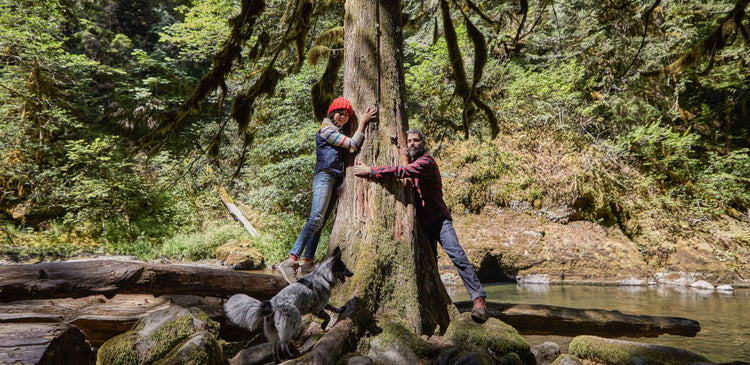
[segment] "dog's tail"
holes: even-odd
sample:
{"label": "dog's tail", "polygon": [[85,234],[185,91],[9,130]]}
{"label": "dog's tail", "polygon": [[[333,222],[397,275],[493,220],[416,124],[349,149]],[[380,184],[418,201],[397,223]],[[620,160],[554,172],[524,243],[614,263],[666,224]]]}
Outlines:
{"label": "dog's tail", "polygon": [[268,301],[263,302],[243,294],[236,294],[229,299],[224,305],[224,310],[229,321],[251,331],[257,329],[262,323],[265,316],[273,312],[273,305]]}

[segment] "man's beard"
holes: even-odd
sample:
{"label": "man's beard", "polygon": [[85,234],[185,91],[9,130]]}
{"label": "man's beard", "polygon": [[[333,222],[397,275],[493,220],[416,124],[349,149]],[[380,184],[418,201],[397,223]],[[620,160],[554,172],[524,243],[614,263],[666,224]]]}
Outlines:
{"label": "man's beard", "polygon": [[408,153],[409,153],[410,158],[413,160],[417,158],[422,156],[425,152],[425,151],[424,147],[414,147],[416,148],[409,149]]}

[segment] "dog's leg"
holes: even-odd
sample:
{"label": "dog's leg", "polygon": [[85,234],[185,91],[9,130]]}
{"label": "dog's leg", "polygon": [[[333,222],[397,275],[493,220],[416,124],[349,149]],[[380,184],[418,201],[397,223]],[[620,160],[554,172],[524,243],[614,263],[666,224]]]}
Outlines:
{"label": "dog's leg", "polygon": [[300,356],[300,353],[298,349],[290,342],[283,345],[283,348],[288,359],[294,359]]}
{"label": "dog's leg", "polygon": [[330,315],[322,309],[317,313],[313,314],[318,318],[322,319],[323,321],[321,324],[321,330],[325,330],[330,321]]}
{"label": "dog's leg", "polygon": [[339,314],[343,312],[345,310],[346,306],[343,306],[339,308],[331,305],[332,304],[326,304],[324,308],[331,311]]}
{"label": "dog's leg", "polygon": [[289,305],[279,305],[274,313],[274,325],[276,329],[278,337],[278,341],[283,344],[289,343],[300,333],[302,322],[300,311],[296,307]]}
{"label": "dog's leg", "polygon": [[278,333],[275,327],[273,316],[267,316],[264,320],[264,333],[268,341],[272,345],[273,353],[274,364],[280,364],[281,360],[279,352],[279,347],[280,343]]}

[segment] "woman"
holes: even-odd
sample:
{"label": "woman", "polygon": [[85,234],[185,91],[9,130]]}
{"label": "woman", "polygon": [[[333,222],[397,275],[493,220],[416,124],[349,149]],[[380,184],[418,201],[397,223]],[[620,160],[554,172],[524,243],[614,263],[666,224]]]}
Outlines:
{"label": "woman", "polygon": [[[313,260],[319,241],[322,228],[327,220],[338,197],[337,190],[343,180],[346,153],[355,153],[360,147],[364,140],[363,130],[368,122],[375,117],[377,111],[376,107],[369,107],[360,121],[357,130],[350,139],[342,133],[342,129],[353,115],[353,109],[349,101],[342,96],[333,101],[328,110],[328,115],[323,121],[316,134],[316,164],[313,181],[313,196],[311,212],[307,222],[290,252],[290,257],[276,267],[287,282],[292,283],[297,280],[297,271],[299,267],[301,276],[309,274],[314,268]],[[299,258],[304,255],[304,261],[300,267]]]}

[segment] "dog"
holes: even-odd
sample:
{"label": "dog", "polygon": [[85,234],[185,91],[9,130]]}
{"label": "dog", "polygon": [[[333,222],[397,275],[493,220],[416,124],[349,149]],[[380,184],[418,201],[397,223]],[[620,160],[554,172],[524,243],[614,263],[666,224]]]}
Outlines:
{"label": "dog", "polygon": [[324,321],[320,326],[324,331],[331,318],[324,308],[340,314],[344,308],[336,308],[328,303],[332,288],[339,283],[343,284],[347,277],[353,276],[353,272],[349,270],[341,258],[341,251],[336,247],[331,258],[318,265],[311,273],[284,288],[268,301],[260,301],[244,294],[235,294],[223,305],[228,321],[254,332],[263,323],[265,336],[273,346],[274,363],[280,362],[282,354],[288,358],[296,358],[299,354],[294,346],[290,346],[292,341],[300,333],[302,321],[301,315],[311,313]]}

